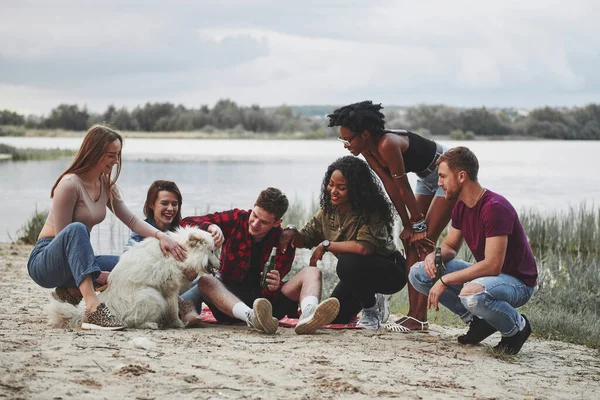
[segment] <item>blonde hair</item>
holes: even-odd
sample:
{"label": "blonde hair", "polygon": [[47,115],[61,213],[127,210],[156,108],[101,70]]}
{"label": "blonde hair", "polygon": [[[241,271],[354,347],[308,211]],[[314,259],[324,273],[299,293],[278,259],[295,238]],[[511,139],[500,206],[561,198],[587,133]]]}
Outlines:
{"label": "blonde hair", "polygon": [[[93,125],[87,132],[85,137],[74,159],[71,164],[59,177],[52,188],[50,197],[53,198],[55,189],[63,177],[67,174],[81,174],[86,172],[95,167],[104,155],[109,144],[118,139],[123,146],[123,138],[117,131],[103,125]],[[112,187],[116,182],[120,174],[122,164],[121,155],[119,152],[116,173],[113,180],[110,180],[110,176],[106,173],[106,179],[109,183],[109,193],[112,193]]]}

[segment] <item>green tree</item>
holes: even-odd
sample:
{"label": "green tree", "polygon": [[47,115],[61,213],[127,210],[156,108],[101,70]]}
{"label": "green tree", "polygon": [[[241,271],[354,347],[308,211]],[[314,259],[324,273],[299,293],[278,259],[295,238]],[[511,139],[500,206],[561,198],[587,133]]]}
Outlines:
{"label": "green tree", "polygon": [[78,131],[86,130],[88,127],[88,120],[90,116],[86,108],[81,109],[81,111],[77,105],[62,104],[52,110],[50,116],[44,120],[44,125],[49,128],[54,128]]}
{"label": "green tree", "polygon": [[20,126],[25,125],[25,117],[22,115],[18,114],[15,112],[7,110],[0,110],[0,125],[11,125]]}
{"label": "green tree", "polygon": [[460,116],[461,126],[463,131],[471,131],[478,135],[495,136],[504,136],[509,134],[509,128],[501,122],[499,117],[495,114],[490,112],[484,107],[477,109],[469,109],[461,112]]}
{"label": "green tree", "polygon": [[170,117],[174,115],[176,110],[174,105],[171,103],[146,103],[143,108],[137,107],[132,111],[132,116],[137,122],[137,124],[142,131],[156,131],[165,125],[162,121],[160,127],[155,126],[162,117]]}
{"label": "green tree", "polygon": [[228,99],[222,99],[217,102],[211,111],[211,115],[214,125],[218,128],[224,129],[233,128],[237,125],[243,122],[243,113],[236,103]]}

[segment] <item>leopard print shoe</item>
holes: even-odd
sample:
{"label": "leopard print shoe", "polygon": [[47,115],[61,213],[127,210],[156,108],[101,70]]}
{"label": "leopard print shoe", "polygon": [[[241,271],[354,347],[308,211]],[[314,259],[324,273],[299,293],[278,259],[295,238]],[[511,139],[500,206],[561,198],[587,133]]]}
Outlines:
{"label": "leopard print shoe", "polygon": [[68,288],[57,287],[52,293],[52,297],[56,300],[62,302],[66,302],[75,306],[77,306],[81,301],[83,297],[81,296],[71,294]]}
{"label": "leopard print shoe", "polygon": [[95,312],[90,312],[86,311],[82,321],[82,329],[87,330],[121,330],[125,328],[125,325],[115,317],[104,303],[100,303]]}

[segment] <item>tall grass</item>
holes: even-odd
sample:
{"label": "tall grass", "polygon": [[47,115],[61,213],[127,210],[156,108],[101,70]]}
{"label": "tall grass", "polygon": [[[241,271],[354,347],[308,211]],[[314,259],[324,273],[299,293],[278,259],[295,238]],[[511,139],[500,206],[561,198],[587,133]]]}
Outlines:
{"label": "tall grass", "polygon": [[584,203],[576,207],[572,207],[566,212],[543,215],[536,210],[530,209],[520,214],[520,218],[530,240],[530,244],[535,252],[543,254],[549,251],[556,251],[561,253],[578,254],[592,254],[598,256],[600,252],[600,210]]}
{"label": "tall grass", "polygon": [[36,207],[34,212],[30,217],[24,224],[18,234],[21,241],[28,244],[35,244],[48,216],[48,211],[38,211]]}
{"label": "tall grass", "polygon": [[538,287],[531,301],[524,308],[524,312],[528,313],[536,334],[543,336],[586,345],[600,349],[600,211],[583,203],[577,207],[571,207],[568,211],[546,215],[534,210],[526,210],[521,217],[539,268]]}
{"label": "tall grass", "polygon": [[31,148],[19,149],[12,146],[0,143],[0,154],[10,154],[12,161],[39,160],[57,159],[59,158],[72,157],[77,151],[66,149],[61,149],[57,148],[53,149],[33,149]]}

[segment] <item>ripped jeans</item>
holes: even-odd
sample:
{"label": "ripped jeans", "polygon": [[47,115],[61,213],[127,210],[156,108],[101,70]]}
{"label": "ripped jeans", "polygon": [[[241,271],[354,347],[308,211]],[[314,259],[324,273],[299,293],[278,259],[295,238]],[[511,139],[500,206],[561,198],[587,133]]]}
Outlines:
{"label": "ripped jeans", "polygon": [[[520,315],[516,309],[527,303],[533,294],[534,288],[527,286],[518,279],[510,275],[502,274],[496,276],[485,276],[469,281],[481,285],[485,288],[482,292],[467,296],[459,296],[464,284],[449,285],[440,297],[439,302],[467,323],[475,316],[482,318],[499,331],[504,336],[512,336],[518,332],[519,328]],[[433,280],[424,271],[423,262],[417,262],[410,270],[409,279],[414,288],[427,296],[433,284]],[[473,264],[460,260],[453,259],[446,263],[446,274],[467,268]]]}

